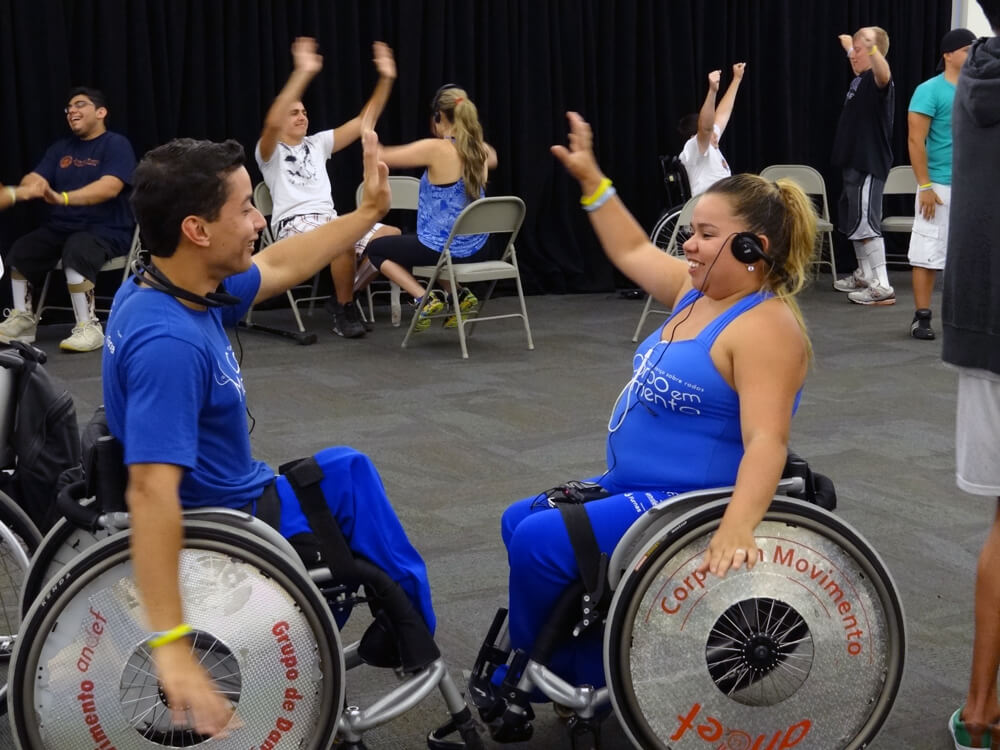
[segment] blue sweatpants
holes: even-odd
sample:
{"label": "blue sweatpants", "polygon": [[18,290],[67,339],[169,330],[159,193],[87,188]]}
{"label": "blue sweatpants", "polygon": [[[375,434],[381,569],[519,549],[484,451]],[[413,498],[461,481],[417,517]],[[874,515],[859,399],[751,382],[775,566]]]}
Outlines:
{"label": "blue sweatpants", "polygon": [[[315,457],[324,474],[320,486],[329,507],[352,550],[379,567],[400,585],[422,616],[432,634],[436,625],[426,568],[422,558],[410,542],[390,503],[381,480],[371,460],[365,455],[346,446],[335,446],[318,452]],[[287,478],[279,474],[275,482],[281,505],[280,532],[286,539],[300,533],[310,533],[311,529]]]}
{"label": "blue sweatpants", "polygon": [[[549,506],[543,495],[517,501],[504,512],[501,523],[502,538],[507,549],[510,569],[509,586],[509,632],[512,646],[529,652],[556,602],[565,588],[579,578],[579,570],[564,521],[558,510]],[[677,494],[666,490],[648,490],[628,491],[603,485],[606,490],[616,494],[584,504],[600,549],[610,556],[618,542],[633,523],[652,506]],[[547,667],[574,684],[605,685],[602,657],[602,633],[593,631],[557,649]]]}

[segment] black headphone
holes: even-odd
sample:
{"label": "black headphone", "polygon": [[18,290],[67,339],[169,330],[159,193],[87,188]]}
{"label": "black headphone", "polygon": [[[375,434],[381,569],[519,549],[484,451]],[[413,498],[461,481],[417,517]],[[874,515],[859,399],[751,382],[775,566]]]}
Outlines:
{"label": "black headphone", "polygon": [[751,265],[759,260],[764,262],[773,267],[774,261],[763,249],[759,237],[751,232],[739,232],[734,235],[731,244],[731,252],[738,261],[747,265]]}
{"label": "black headphone", "polygon": [[132,270],[137,280],[156,290],[166,293],[176,298],[181,299],[211,308],[237,305],[241,303],[241,299],[224,291],[217,291],[201,296],[177,286],[159,269],[152,263],[146,254],[141,254],[134,260]]}
{"label": "black headphone", "polygon": [[434,123],[440,123],[441,116],[439,104],[439,100],[443,92],[449,89],[456,88],[461,88],[457,83],[446,83],[437,89],[431,101],[431,107],[430,107],[433,117]]}

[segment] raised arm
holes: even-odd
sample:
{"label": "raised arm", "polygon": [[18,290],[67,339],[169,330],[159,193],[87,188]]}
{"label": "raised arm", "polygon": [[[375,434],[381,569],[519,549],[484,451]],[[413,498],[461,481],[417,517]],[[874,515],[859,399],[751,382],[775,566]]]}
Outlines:
{"label": "raised arm", "polygon": [[732,66],[733,78],[721,100],[719,100],[716,110],[714,122],[715,126],[719,128],[720,136],[725,131],[732,112],[736,96],[745,71],[746,63],[740,62]]}
{"label": "raised arm", "polygon": [[[155,632],[169,631],[184,622],[178,575],[178,561],[183,537],[179,488],[183,471],[182,467],[166,464],[132,464],[130,468],[126,498],[130,514],[133,572],[149,628]],[[184,707],[189,707],[194,731],[207,736],[222,734],[232,717],[232,707],[216,690],[210,678],[195,658],[189,640],[182,638],[152,649],[156,670],[169,704],[174,708],[174,722],[182,726],[187,723]]]}
{"label": "raised arm", "polygon": [[[649,242],[645,232],[617,196],[612,196],[588,214],[592,225],[605,252],[614,265],[658,300],[671,305],[688,282],[687,264],[679,259],[662,252]],[[567,170],[580,184],[582,195],[587,199],[595,195],[606,183],[592,150],[592,130],[578,113],[570,112],[567,116],[570,124],[569,148],[559,145],[551,147],[551,151],[562,163]]]}
{"label": "raised arm", "polygon": [[705,153],[711,144],[716,118],[716,109],[715,105],[721,77],[721,70],[716,70],[709,73],[708,78],[709,86],[705,101],[699,113],[697,139],[699,153]]}
{"label": "raised arm", "polygon": [[354,244],[389,210],[391,196],[388,181],[388,167],[377,159],[378,149],[377,137],[373,130],[366,130],[362,137],[365,170],[363,199],[355,211],[340,216],[307,233],[294,235],[273,244],[256,254],[253,261],[260,271],[261,280],[255,303],[267,299],[310,277],[344,252],[353,251]]}
{"label": "raised arm", "polygon": [[397,73],[395,62],[391,48],[383,42],[374,42],[373,47],[373,53],[374,63],[380,77],[372,94],[359,115],[340,126],[334,129],[334,152],[338,151],[356,141],[360,136],[362,128],[362,119],[367,116],[372,122],[376,122],[382,114],[391,92]]}
{"label": "raised arm", "polygon": [[741,427],[744,451],[738,470],[733,495],[718,529],[713,535],[699,568],[723,577],[728,569],[747,564],[751,569],[760,557],[753,534],[770,505],[787,458],[787,446],[794,401],[806,375],[808,358],[804,337],[790,310],[778,299],[765,301],[739,324],[739,329],[734,329],[732,354],[733,384],[739,397]]}
{"label": "raised arm", "polygon": [[260,141],[260,153],[264,161],[269,161],[276,147],[287,116],[293,105],[301,99],[309,83],[322,68],[323,58],[317,52],[317,45],[314,39],[306,37],[298,37],[292,44],[293,70],[288,80],[273,102],[266,115]]}
{"label": "raised arm", "polygon": [[890,66],[882,51],[873,43],[869,53],[871,58],[872,68],[874,78],[876,85],[880,88],[884,88],[888,85],[892,78]]}

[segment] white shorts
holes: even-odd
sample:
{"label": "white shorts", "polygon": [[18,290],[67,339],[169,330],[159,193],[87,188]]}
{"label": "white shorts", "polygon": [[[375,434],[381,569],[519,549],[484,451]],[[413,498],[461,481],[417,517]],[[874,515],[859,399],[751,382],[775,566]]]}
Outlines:
{"label": "white shorts", "polygon": [[1000,497],[1000,375],[977,369],[959,368],[956,428],[956,481],[959,488],[973,494]]}
{"label": "white shorts", "polygon": [[[306,233],[323,225],[336,218],[338,214],[311,214],[293,215],[282,220],[275,230],[276,241],[292,235]],[[376,232],[385,225],[377,222],[364,236],[355,243],[356,255],[360,256],[364,253],[368,243]]]}
{"label": "white shorts", "polygon": [[928,221],[920,213],[919,192],[915,200],[915,212],[913,228],[909,245],[908,258],[910,265],[935,270],[943,270],[945,265],[950,207],[950,186],[932,183],[934,191],[944,204],[936,206],[934,218]]}

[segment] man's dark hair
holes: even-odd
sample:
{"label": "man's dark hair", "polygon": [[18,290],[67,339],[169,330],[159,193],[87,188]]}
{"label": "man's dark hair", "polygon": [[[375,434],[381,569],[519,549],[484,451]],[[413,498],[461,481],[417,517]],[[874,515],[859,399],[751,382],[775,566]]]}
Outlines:
{"label": "man's dark hair", "polygon": [[983,12],[991,26],[992,30],[1000,35],[1000,0],[978,0]]}
{"label": "man's dark hair", "polygon": [[153,256],[166,257],[173,255],[180,241],[182,221],[193,214],[214,222],[228,197],[227,180],[230,174],[245,164],[245,153],[240,143],[231,139],[221,143],[180,137],[147,152],[135,170],[130,203],[140,228],[142,244]]}
{"label": "man's dark hair", "polygon": [[677,128],[678,131],[685,141],[696,135],[698,131],[698,127],[699,113],[691,113],[684,116],[678,121]]}
{"label": "man's dark hair", "polygon": [[103,92],[98,89],[83,86],[79,86],[71,89],[68,94],[66,100],[67,103],[71,102],[74,98],[80,95],[88,97],[94,105],[95,109],[100,108],[107,108],[107,100]]}

